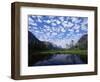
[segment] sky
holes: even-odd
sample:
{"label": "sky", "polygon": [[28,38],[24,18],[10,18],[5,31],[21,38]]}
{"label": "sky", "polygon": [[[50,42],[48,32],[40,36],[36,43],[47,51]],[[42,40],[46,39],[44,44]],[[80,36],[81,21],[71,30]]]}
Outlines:
{"label": "sky", "polygon": [[66,16],[57,16],[41,15],[29,15],[28,18],[28,30],[34,34],[40,41],[44,41],[53,43],[55,45],[59,46],[63,48],[67,48],[68,46],[66,44],[70,45],[72,40],[74,41],[74,44],[77,43],[77,42],[83,35],[88,33],[88,17],[82,17]]}

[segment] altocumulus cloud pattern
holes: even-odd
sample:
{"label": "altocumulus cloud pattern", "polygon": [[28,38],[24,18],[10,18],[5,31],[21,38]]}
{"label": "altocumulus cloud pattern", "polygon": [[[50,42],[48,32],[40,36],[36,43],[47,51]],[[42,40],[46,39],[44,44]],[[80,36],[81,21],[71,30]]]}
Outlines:
{"label": "altocumulus cloud pattern", "polygon": [[28,17],[28,30],[34,34],[39,40],[43,41],[47,41],[57,45],[57,46],[61,46],[62,48],[66,48],[66,44],[70,44],[70,43],[72,39],[75,43],[80,39],[81,35],[82,37],[83,35],[88,33],[88,17],[81,17],[65,16],[55,16],[39,15],[31,15],[29,16]]}

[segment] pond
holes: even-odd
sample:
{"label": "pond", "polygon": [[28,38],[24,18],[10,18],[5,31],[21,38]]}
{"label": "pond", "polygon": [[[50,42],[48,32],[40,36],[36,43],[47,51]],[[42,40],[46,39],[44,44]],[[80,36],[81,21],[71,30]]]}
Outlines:
{"label": "pond", "polygon": [[51,55],[50,53],[50,56],[44,58],[44,60],[42,57],[42,60],[37,60],[34,64],[33,62],[32,66],[42,66],[55,65],[70,65],[73,64],[71,65],[78,64],[86,64],[86,62],[84,62],[80,56],[80,55],[66,54],[53,54]]}

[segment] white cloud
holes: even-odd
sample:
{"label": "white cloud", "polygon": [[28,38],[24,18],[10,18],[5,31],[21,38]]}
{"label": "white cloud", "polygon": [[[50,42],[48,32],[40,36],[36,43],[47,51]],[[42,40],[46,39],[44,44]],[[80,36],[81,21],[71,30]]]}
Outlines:
{"label": "white cloud", "polygon": [[53,16],[49,16],[49,19],[53,19],[55,17]]}
{"label": "white cloud", "polygon": [[77,18],[79,17],[72,17],[71,20],[72,18],[72,22],[76,23],[80,23],[81,21],[82,20]]}
{"label": "white cloud", "polygon": [[49,35],[47,34],[42,34],[42,36],[40,36],[39,40],[44,41],[49,41]]}
{"label": "white cloud", "polygon": [[55,32],[53,32],[52,35],[54,35],[54,36],[58,34]]}
{"label": "white cloud", "polygon": [[47,31],[52,32],[52,30],[50,26],[44,25],[44,31],[46,32]]}
{"label": "white cloud", "polygon": [[34,27],[36,26],[32,27],[32,29],[37,30],[38,30],[38,27]]}
{"label": "white cloud", "polygon": [[61,29],[58,27],[56,31],[56,32],[60,32]]}
{"label": "white cloud", "polygon": [[47,32],[47,29],[43,29],[44,32]]}
{"label": "white cloud", "polygon": [[36,17],[41,18],[43,17],[38,15],[38,16]]}
{"label": "white cloud", "polygon": [[61,31],[63,32],[67,31],[63,28],[61,28]]}
{"label": "white cloud", "polygon": [[80,27],[80,25],[76,24],[75,24],[73,28],[73,29],[78,30]]}
{"label": "white cloud", "polygon": [[51,23],[52,26],[56,26],[58,24],[54,23]]}
{"label": "white cloud", "polygon": [[75,30],[71,29],[68,29],[68,31],[73,32]]}
{"label": "white cloud", "polygon": [[80,33],[78,33],[77,36],[82,36],[82,34]]}
{"label": "white cloud", "polygon": [[42,22],[43,21],[39,18],[38,17],[38,22]]}
{"label": "white cloud", "polygon": [[44,25],[45,30],[46,29],[50,29],[50,26],[46,25]]}
{"label": "white cloud", "polygon": [[73,35],[74,31],[73,29],[68,29],[68,30],[71,35],[69,36]]}
{"label": "white cloud", "polygon": [[51,18],[50,20],[52,24],[53,23],[57,21],[57,19],[55,19]]}
{"label": "white cloud", "polygon": [[68,27],[68,24],[66,23],[62,23],[63,27],[66,28]]}
{"label": "white cloud", "polygon": [[72,27],[74,24],[72,22],[68,22],[68,27]]}
{"label": "white cloud", "polygon": [[74,31],[78,33],[80,31],[78,30]]}
{"label": "white cloud", "polygon": [[52,31],[57,31],[57,28],[56,27],[52,27]]}
{"label": "white cloud", "polygon": [[51,23],[51,21],[49,20],[45,21],[48,23]]}
{"label": "white cloud", "polygon": [[[66,39],[68,38],[65,38],[60,40],[58,39],[49,41],[52,42],[54,44],[63,48],[69,48],[70,47],[70,43],[72,39],[72,38]],[[76,42],[77,41],[73,42],[76,43]],[[74,40],[75,39],[73,39],[73,40]]]}
{"label": "white cloud", "polygon": [[59,17],[59,19],[62,23],[64,21],[64,17]]}
{"label": "white cloud", "polygon": [[46,32],[47,37],[49,37],[51,33],[50,32]]}
{"label": "white cloud", "polygon": [[37,23],[33,22],[31,22],[28,24],[35,26],[37,26]]}
{"label": "white cloud", "polygon": [[73,26],[74,24],[71,22],[64,23],[63,21],[62,26],[63,24],[64,28],[69,28]]}
{"label": "white cloud", "polygon": [[55,22],[58,24],[62,23],[58,20]]}
{"label": "white cloud", "polygon": [[84,18],[83,22],[81,23],[84,24],[88,24],[88,18]]}
{"label": "white cloud", "polygon": [[49,24],[50,22],[51,24],[51,20],[43,20],[44,22]]}
{"label": "white cloud", "polygon": [[72,18],[72,22],[76,22],[77,21],[77,17],[72,17],[71,20]]}
{"label": "white cloud", "polygon": [[33,27],[29,26],[27,27],[30,29]]}
{"label": "white cloud", "polygon": [[29,22],[33,22],[34,24],[34,20],[30,17],[28,19]]}
{"label": "white cloud", "polygon": [[50,31],[52,30],[48,28],[48,29],[45,30]]}
{"label": "white cloud", "polygon": [[68,21],[64,21],[63,23],[68,23]]}
{"label": "white cloud", "polygon": [[68,36],[68,37],[72,35],[70,33],[66,35]]}
{"label": "white cloud", "polygon": [[81,27],[81,28],[83,31],[87,31],[87,29],[86,25],[82,24]]}
{"label": "white cloud", "polygon": [[61,40],[57,39],[55,40],[51,40],[52,43],[63,48],[66,48],[66,42],[68,41],[64,40]]}
{"label": "white cloud", "polygon": [[37,30],[34,32],[39,33],[39,31]]}

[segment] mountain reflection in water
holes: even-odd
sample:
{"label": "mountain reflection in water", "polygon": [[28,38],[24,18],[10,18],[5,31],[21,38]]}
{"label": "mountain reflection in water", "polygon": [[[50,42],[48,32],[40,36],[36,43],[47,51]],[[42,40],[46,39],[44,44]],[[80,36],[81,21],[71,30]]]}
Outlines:
{"label": "mountain reflection in water", "polygon": [[38,61],[32,65],[35,66],[42,66],[55,65],[65,65],[78,64],[85,64],[85,61],[84,63],[80,57],[80,55],[66,54],[53,54],[52,56],[46,59]]}

